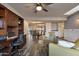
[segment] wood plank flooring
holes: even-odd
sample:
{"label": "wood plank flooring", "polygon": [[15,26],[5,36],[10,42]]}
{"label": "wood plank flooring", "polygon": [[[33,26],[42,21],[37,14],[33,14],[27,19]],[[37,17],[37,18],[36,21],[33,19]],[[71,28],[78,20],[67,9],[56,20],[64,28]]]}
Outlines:
{"label": "wood plank flooring", "polygon": [[32,46],[31,47],[30,56],[48,56],[48,44],[44,43],[43,40],[39,40],[38,42],[34,42]]}

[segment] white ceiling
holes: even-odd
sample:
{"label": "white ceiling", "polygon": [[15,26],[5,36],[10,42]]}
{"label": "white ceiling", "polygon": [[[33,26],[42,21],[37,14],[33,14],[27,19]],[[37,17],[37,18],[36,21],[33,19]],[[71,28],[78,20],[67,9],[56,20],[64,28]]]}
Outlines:
{"label": "white ceiling", "polygon": [[51,17],[65,17],[64,14],[70,10],[78,5],[79,5],[79,3],[55,3],[45,7],[46,8],[48,9],[48,12],[41,11],[36,13],[34,13],[34,4],[30,3],[31,4],[27,3],[8,3],[8,5],[9,5],[17,11],[25,18],[27,19],[28,17],[32,19],[34,18],[38,19],[36,18],[46,18],[44,19]]}

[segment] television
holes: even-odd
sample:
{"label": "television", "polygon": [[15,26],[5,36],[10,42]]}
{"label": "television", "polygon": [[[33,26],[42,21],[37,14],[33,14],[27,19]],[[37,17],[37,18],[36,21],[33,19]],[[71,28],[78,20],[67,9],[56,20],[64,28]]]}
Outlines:
{"label": "television", "polygon": [[3,19],[0,19],[0,29],[3,29],[4,27],[4,23]]}

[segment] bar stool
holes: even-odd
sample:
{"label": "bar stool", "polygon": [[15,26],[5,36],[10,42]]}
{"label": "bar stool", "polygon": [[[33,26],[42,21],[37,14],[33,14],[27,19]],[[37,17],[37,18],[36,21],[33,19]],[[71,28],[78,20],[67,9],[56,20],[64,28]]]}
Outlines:
{"label": "bar stool", "polygon": [[17,50],[21,48],[17,47],[22,44],[24,42],[23,38],[24,40],[24,34],[20,33],[22,34],[19,34],[18,38],[14,40],[12,44],[13,48],[12,56],[13,55],[17,53],[19,53],[16,55],[20,55],[19,50]]}
{"label": "bar stool", "polygon": [[1,35],[0,38],[0,55],[6,54],[8,53],[2,51],[6,48],[1,44],[6,40],[7,36],[5,35]]}

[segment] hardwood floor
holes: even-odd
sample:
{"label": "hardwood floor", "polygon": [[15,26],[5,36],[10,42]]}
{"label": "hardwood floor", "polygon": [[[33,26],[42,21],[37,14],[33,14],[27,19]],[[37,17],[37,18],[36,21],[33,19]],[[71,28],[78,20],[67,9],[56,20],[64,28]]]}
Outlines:
{"label": "hardwood floor", "polygon": [[31,48],[30,52],[30,56],[48,56],[48,44],[46,44],[42,41],[44,40],[38,40],[38,42],[34,42]]}
{"label": "hardwood floor", "polygon": [[32,44],[30,46],[26,44],[23,50],[25,51],[21,53],[20,54],[22,55],[15,54],[15,56],[48,56],[49,55],[48,52],[49,54],[48,50],[49,52],[48,48],[49,50],[48,43],[49,45],[48,41],[40,40],[35,40],[29,44]]}

